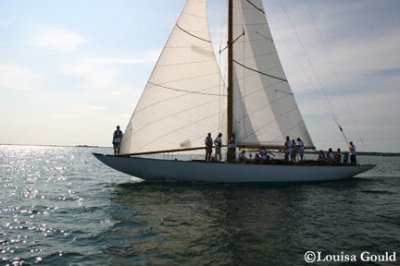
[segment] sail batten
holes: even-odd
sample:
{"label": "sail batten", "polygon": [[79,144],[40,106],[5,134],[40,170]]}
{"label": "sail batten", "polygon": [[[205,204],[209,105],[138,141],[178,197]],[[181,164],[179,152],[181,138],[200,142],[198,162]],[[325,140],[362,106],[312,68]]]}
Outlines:
{"label": "sail batten", "polygon": [[184,32],[192,36],[193,37],[194,37],[205,42],[211,43],[211,40],[202,38],[202,37],[197,36],[194,34],[188,31],[181,27],[177,24],[176,23],[176,27],[183,31]]}
{"label": "sail batten", "polygon": [[242,67],[257,73],[271,78],[279,80],[284,82],[288,82],[286,78],[283,78],[268,74],[263,72],[259,70],[254,69],[239,62],[235,60],[233,60],[235,63]]}
{"label": "sail batten", "polygon": [[255,4],[251,1],[249,0],[245,0],[257,10],[264,14],[265,14],[265,11],[261,8]]}

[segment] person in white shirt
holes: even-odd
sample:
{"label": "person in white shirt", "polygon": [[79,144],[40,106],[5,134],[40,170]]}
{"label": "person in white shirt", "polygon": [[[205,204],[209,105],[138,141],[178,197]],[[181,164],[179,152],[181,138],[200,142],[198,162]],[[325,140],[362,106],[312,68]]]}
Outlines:
{"label": "person in white shirt", "polygon": [[357,165],[356,158],[356,146],[352,143],[354,142],[350,141],[349,146],[350,157],[350,161],[351,165]]}
{"label": "person in white shirt", "polygon": [[289,157],[291,153],[292,149],[292,142],[289,137],[288,135],[286,138],[286,141],[284,145],[284,151],[285,157],[284,155],[285,161],[289,161]]}
{"label": "person in white shirt", "polygon": [[297,146],[300,157],[301,162],[303,162],[304,156],[304,142],[300,139],[302,138],[297,138]]}
{"label": "person in white shirt", "polygon": [[264,148],[260,150],[259,154],[259,158],[264,161],[268,160],[269,158],[268,151]]}
{"label": "person in white shirt", "polygon": [[222,138],[222,133],[219,133],[217,137],[216,137],[214,141],[215,149],[215,159],[219,162],[220,162],[222,158],[221,151],[222,143],[221,136]]}
{"label": "person in white shirt", "polygon": [[291,162],[295,163],[296,162],[297,152],[298,152],[297,147],[296,141],[294,139],[292,140],[291,151],[290,155],[291,161]]}

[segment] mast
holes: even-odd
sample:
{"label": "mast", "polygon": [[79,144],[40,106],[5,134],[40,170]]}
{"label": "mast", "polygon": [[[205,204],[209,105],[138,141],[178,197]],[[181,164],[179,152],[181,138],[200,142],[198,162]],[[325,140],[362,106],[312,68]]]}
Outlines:
{"label": "mast", "polygon": [[227,81],[227,96],[227,128],[228,140],[232,136],[233,130],[233,0],[228,0],[228,39],[227,43],[228,49],[228,58]]}

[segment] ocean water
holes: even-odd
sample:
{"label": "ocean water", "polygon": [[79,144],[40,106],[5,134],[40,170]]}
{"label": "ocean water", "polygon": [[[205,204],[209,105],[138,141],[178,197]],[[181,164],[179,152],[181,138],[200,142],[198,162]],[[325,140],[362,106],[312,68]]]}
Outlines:
{"label": "ocean water", "polygon": [[[361,162],[378,164],[376,168],[352,180],[325,183],[281,185],[243,184],[212,184],[165,182],[138,182],[134,178],[115,171],[103,165],[92,156],[92,152],[111,153],[111,149],[14,146],[0,146],[0,265],[309,265],[305,260],[306,251],[311,251],[319,257],[319,265],[400,265],[400,157],[358,157]],[[377,260],[387,260],[394,254],[395,261],[383,262]],[[376,260],[372,262],[360,261],[363,253],[363,260]],[[355,258],[354,262],[345,262]]]}

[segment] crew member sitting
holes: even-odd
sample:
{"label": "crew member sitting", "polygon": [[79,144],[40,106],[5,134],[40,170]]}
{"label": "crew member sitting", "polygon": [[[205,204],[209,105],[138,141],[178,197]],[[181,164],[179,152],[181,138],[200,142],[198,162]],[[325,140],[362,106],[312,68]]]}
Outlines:
{"label": "crew member sitting", "polygon": [[318,156],[318,161],[326,161],[326,158],[323,150],[320,150]]}
{"label": "crew member sitting", "polygon": [[238,161],[239,163],[243,163],[247,162],[248,159],[247,158],[245,152],[245,150],[242,150],[242,153],[241,151],[238,157]]}
{"label": "crew member sitting", "polygon": [[326,160],[329,161],[333,161],[334,157],[334,156],[332,148],[329,148],[329,149],[326,155]]}
{"label": "crew member sitting", "polygon": [[341,164],[341,150],[342,149],[338,148],[335,154],[335,158],[333,159],[335,159],[335,163],[340,164]]}

